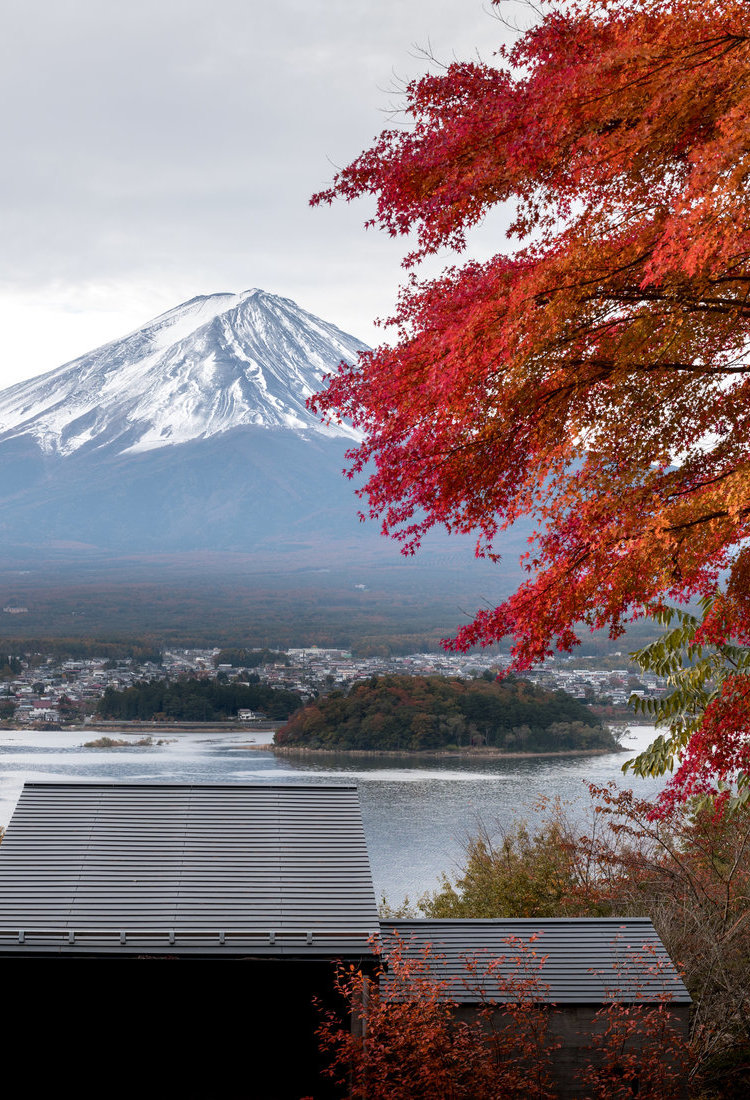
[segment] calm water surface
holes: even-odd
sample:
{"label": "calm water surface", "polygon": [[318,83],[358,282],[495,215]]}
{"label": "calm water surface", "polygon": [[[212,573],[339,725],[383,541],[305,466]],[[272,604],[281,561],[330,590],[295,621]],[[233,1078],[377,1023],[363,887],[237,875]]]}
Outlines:
{"label": "calm water surface", "polygon": [[[262,747],[246,748],[250,736],[260,743],[271,735],[216,731],[173,735],[168,744],[146,748],[85,749],[82,742],[96,738],[97,730],[71,732],[6,731],[0,737],[0,824],[6,826],[25,780],[100,780],[213,783],[282,782],[316,783],[357,782],[376,890],[397,905],[407,893],[412,900],[438,885],[441,872],[454,873],[460,865],[464,843],[481,822],[491,828],[495,821],[508,826],[515,818],[533,818],[536,796],[559,796],[576,804],[584,815],[586,783],[604,784],[613,779],[621,785],[634,786],[640,796],[651,796],[664,782],[622,777],[620,768],[629,755],[619,753],[596,757],[540,757],[522,760],[411,761],[400,758],[357,758],[344,754],[317,759],[278,757]],[[634,753],[653,739],[653,728],[635,726],[625,744]]]}

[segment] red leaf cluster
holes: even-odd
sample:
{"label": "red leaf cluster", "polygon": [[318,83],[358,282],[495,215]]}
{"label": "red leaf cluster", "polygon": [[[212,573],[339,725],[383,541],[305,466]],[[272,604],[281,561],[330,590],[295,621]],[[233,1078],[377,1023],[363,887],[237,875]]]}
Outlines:
{"label": "red leaf cluster", "polygon": [[694,796],[714,795],[715,812],[720,813],[731,794],[730,786],[739,775],[750,775],[750,676],[739,674],[727,678],[723,683],[719,695],[708,704],[699,728],[692,736],[682,755],[680,765],[660,799],[659,813],[667,817],[675,807]]}
{"label": "red leaf cluster", "polygon": [[[389,945],[387,964],[373,983],[352,965],[339,966],[336,989],[359,1016],[359,1027],[352,1030],[333,1012],[324,1013],[317,1033],[327,1064],[326,1074],[345,1087],[349,1100],[553,1100],[557,1096],[552,1063],[563,1042],[549,1035],[549,1024],[556,1007],[546,1002],[547,989],[540,980],[546,958],[536,952],[534,934],[527,940],[509,935],[507,956],[483,960],[467,956],[465,985],[475,993],[477,1008],[474,1020],[458,1018],[450,984],[436,977],[431,948],[417,949],[397,935]],[[583,1100],[639,1095],[650,1100],[669,1100],[683,1095],[688,1045],[678,1034],[669,1013],[667,996],[656,1005],[620,1002],[617,990],[629,967],[661,979],[661,962],[643,959],[635,952],[613,974],[612,999],[597,1012],[591,1034],[590,1058],[576,1070]],[[495,999],[486,994],[487,987],[495,989]]]}
{"label": "red leaf cluster", "polygon": [[[581,624],[620,633],[626,620],[667,599],[679,601],[715,592],[721,576],[739,569],[738,547],[750,533],[750,214],[750,7],[745,0],[561,0],[543,5],[541,20],[491,64],[458,62],[407,87],[405,109],[410,127],[386,131],[313,202],[370,195],[376,198],[375,222],[392,235],[416,234],[407,265],[445,247],[461,250],[468,231],[499,203],[512,209],[509,247],[486,263],[467,262],[430,281],[409,280],[394,316],[396,342],[362,354],[353,366],[343,366],[311,404],[324,418],[348,417],[364,431],[364,442],[350,453],[350,476],[364,472],[368,512],[411,553],[432,525],[478,534],[477,554],[493,555],[500,530],[530,516],[537,531],[525,561],[530,576],[512,596],[461,629],[449,645],[461,649],[513,635],[515,668],[524,669],[555,650],[574,647]],[[735,597],[727,599],[724,629],[749,634],[750,613],[735,576]]]}

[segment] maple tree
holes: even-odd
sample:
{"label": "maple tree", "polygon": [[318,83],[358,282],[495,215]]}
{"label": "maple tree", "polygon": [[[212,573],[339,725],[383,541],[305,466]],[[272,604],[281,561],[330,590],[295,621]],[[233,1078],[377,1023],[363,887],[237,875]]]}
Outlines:
{"label": "maple tree", "polygon": [[432,954],[430,946],[417,950],[397,934],[393,936],[374,983],[355,966],[342,964],[336,976],[337,991],[350,1006],[365,1006],[361,1032],[343,1024],[336,1012],[323,1013],[317,1035],[328,1060],[327,1075],[347,1086],[347,1095],[354,1100],[412,1100],[416,1097],[433,1097],[448,1100],[492,1100],[499,1095],[518,1099],[553,1100],[549,1071],[550,1057],[557,1044],[546,1037],[549,1008],[544,1002],[539,972],[543,963],[530,943],[519,939],[509,945],[517,972],[504,981],[501,972],[505,957],[476,965],[468,959],[470,984],[498,986],[509,1000],[501,1005],[485,998],[474,1022],[456,1019],[455,990],[434,972],[440,956]]}
{"label": "maple tree", "polygon": [[525,563],[530,575],[506,601],[480,613],[447,644],[460,650],[512,636],[514,668],[521,669],[577,643],[581,627],[621,633],[625,622],[674,601],[714,597],[713,640],[750,639],[750,551],[742,545],[750,533],[750,193],[750,7],[745,0],[547,0],[536,23],[490,62],[457,62],[408,84],[405,94],[406,127],[384,131],[313,203],[375,195],[374,223],[393,235],[410,235],[407,268],[444,249],[463,250],[469,231],[500,203],[512,210],[508,247],[487,262],[469,260],[429,280],[410,274],[391,319],[396,338],[343,366],[311,404],[326,419],[350,418],[364,433],[363,443],[350,452],[350,477],[364,472],[368,513],[411,554],[432,525],[478,534],[477,555],[495,556],[499,532],[522,517],[530,517],[536,530]]}
{"label": "maple tree", "polygon": [[631,655],[641,668],[665,679],[668,689],[660,699],[632,697],[636,712],[644,713],[669,732],[659,735],[649,747],[624,765],[643,777],[672,771],[677,760],[681,763],[661,796],[657,812],[667,817],[689,799],[710,807],[714,812],[735,811],[750,802],[750,648],[727,641],[721,625],[717,631],[717,605],[721,616],[722,593],[714,597],[704,597],[698,602],[703,615],[697,616],[679,608],[667,607],[653,612],[657,621],[668,629],[654,642]]}

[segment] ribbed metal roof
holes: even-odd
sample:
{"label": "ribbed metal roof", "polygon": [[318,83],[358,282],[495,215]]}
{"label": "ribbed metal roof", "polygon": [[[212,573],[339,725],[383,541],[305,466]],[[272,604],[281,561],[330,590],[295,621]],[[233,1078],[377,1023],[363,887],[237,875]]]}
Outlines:
{"label": "ribbed metal roof", "polygon": [[27,782],[0,847],[0,952],[57,951],[74,954],[87,952],[336,956],[371,954],[370,938],[378,932],[377,912],[357,793],[355,786],[189,785]]}
{"label": "ribbed metal roof", "polygon": [[489,1000],[513,999],[503,989],[502,978],[532,979],[538,999],[559,1004],[602,1004],[614,999],[630,1002],[654,1003],[664,996],[676,1004],[688,1004],[692,1001],[649,918],[535,918],[531,919],[492,919],[390,920],[381,922],[381,938],[386,959],[399,938],[407,958],[424,958],[428,974],[445,984],[445,998],[469,1004],[480,1000],[480,989]]}

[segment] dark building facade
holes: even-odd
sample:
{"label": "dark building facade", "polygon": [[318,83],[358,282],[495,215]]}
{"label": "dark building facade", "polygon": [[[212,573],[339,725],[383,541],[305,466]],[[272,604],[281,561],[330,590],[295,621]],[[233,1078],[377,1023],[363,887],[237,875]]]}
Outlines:
{"label": "dark building facade", "polygon": [[348,1023],[350,1007],[338,1001],[333,980],[338,960],[376,974],[381,946],[386,959],[396,938],[417,953],[429,947],[430,965],[465,1018],[473,1018],[486,999],[502,1001],[501,987],[468,980],[467,960],[513,963],[514,944],[530,942],[544,959],[538,986],[553,1011],[550,1031],[562,1043],[555,1071],[561,1096],[573,1096],[574,1071],[589,1045],[597,1009],[613,999],[646,1005],[667,998],[677,1027],[686,1030],[691,1001],[649,920],[379,920],[356,787],[341,785],[191,785],[27,782],[0,848],[0,952],[6,1002],[5,1043],[25,1067],[33,1066],[36,1092],[57,1094],[69,1077],[78,1096],[251,1097],[261,1100],[324,1099],[338,1095],[323,1073],[315,1033],[323,1009],[334,1010]]}

